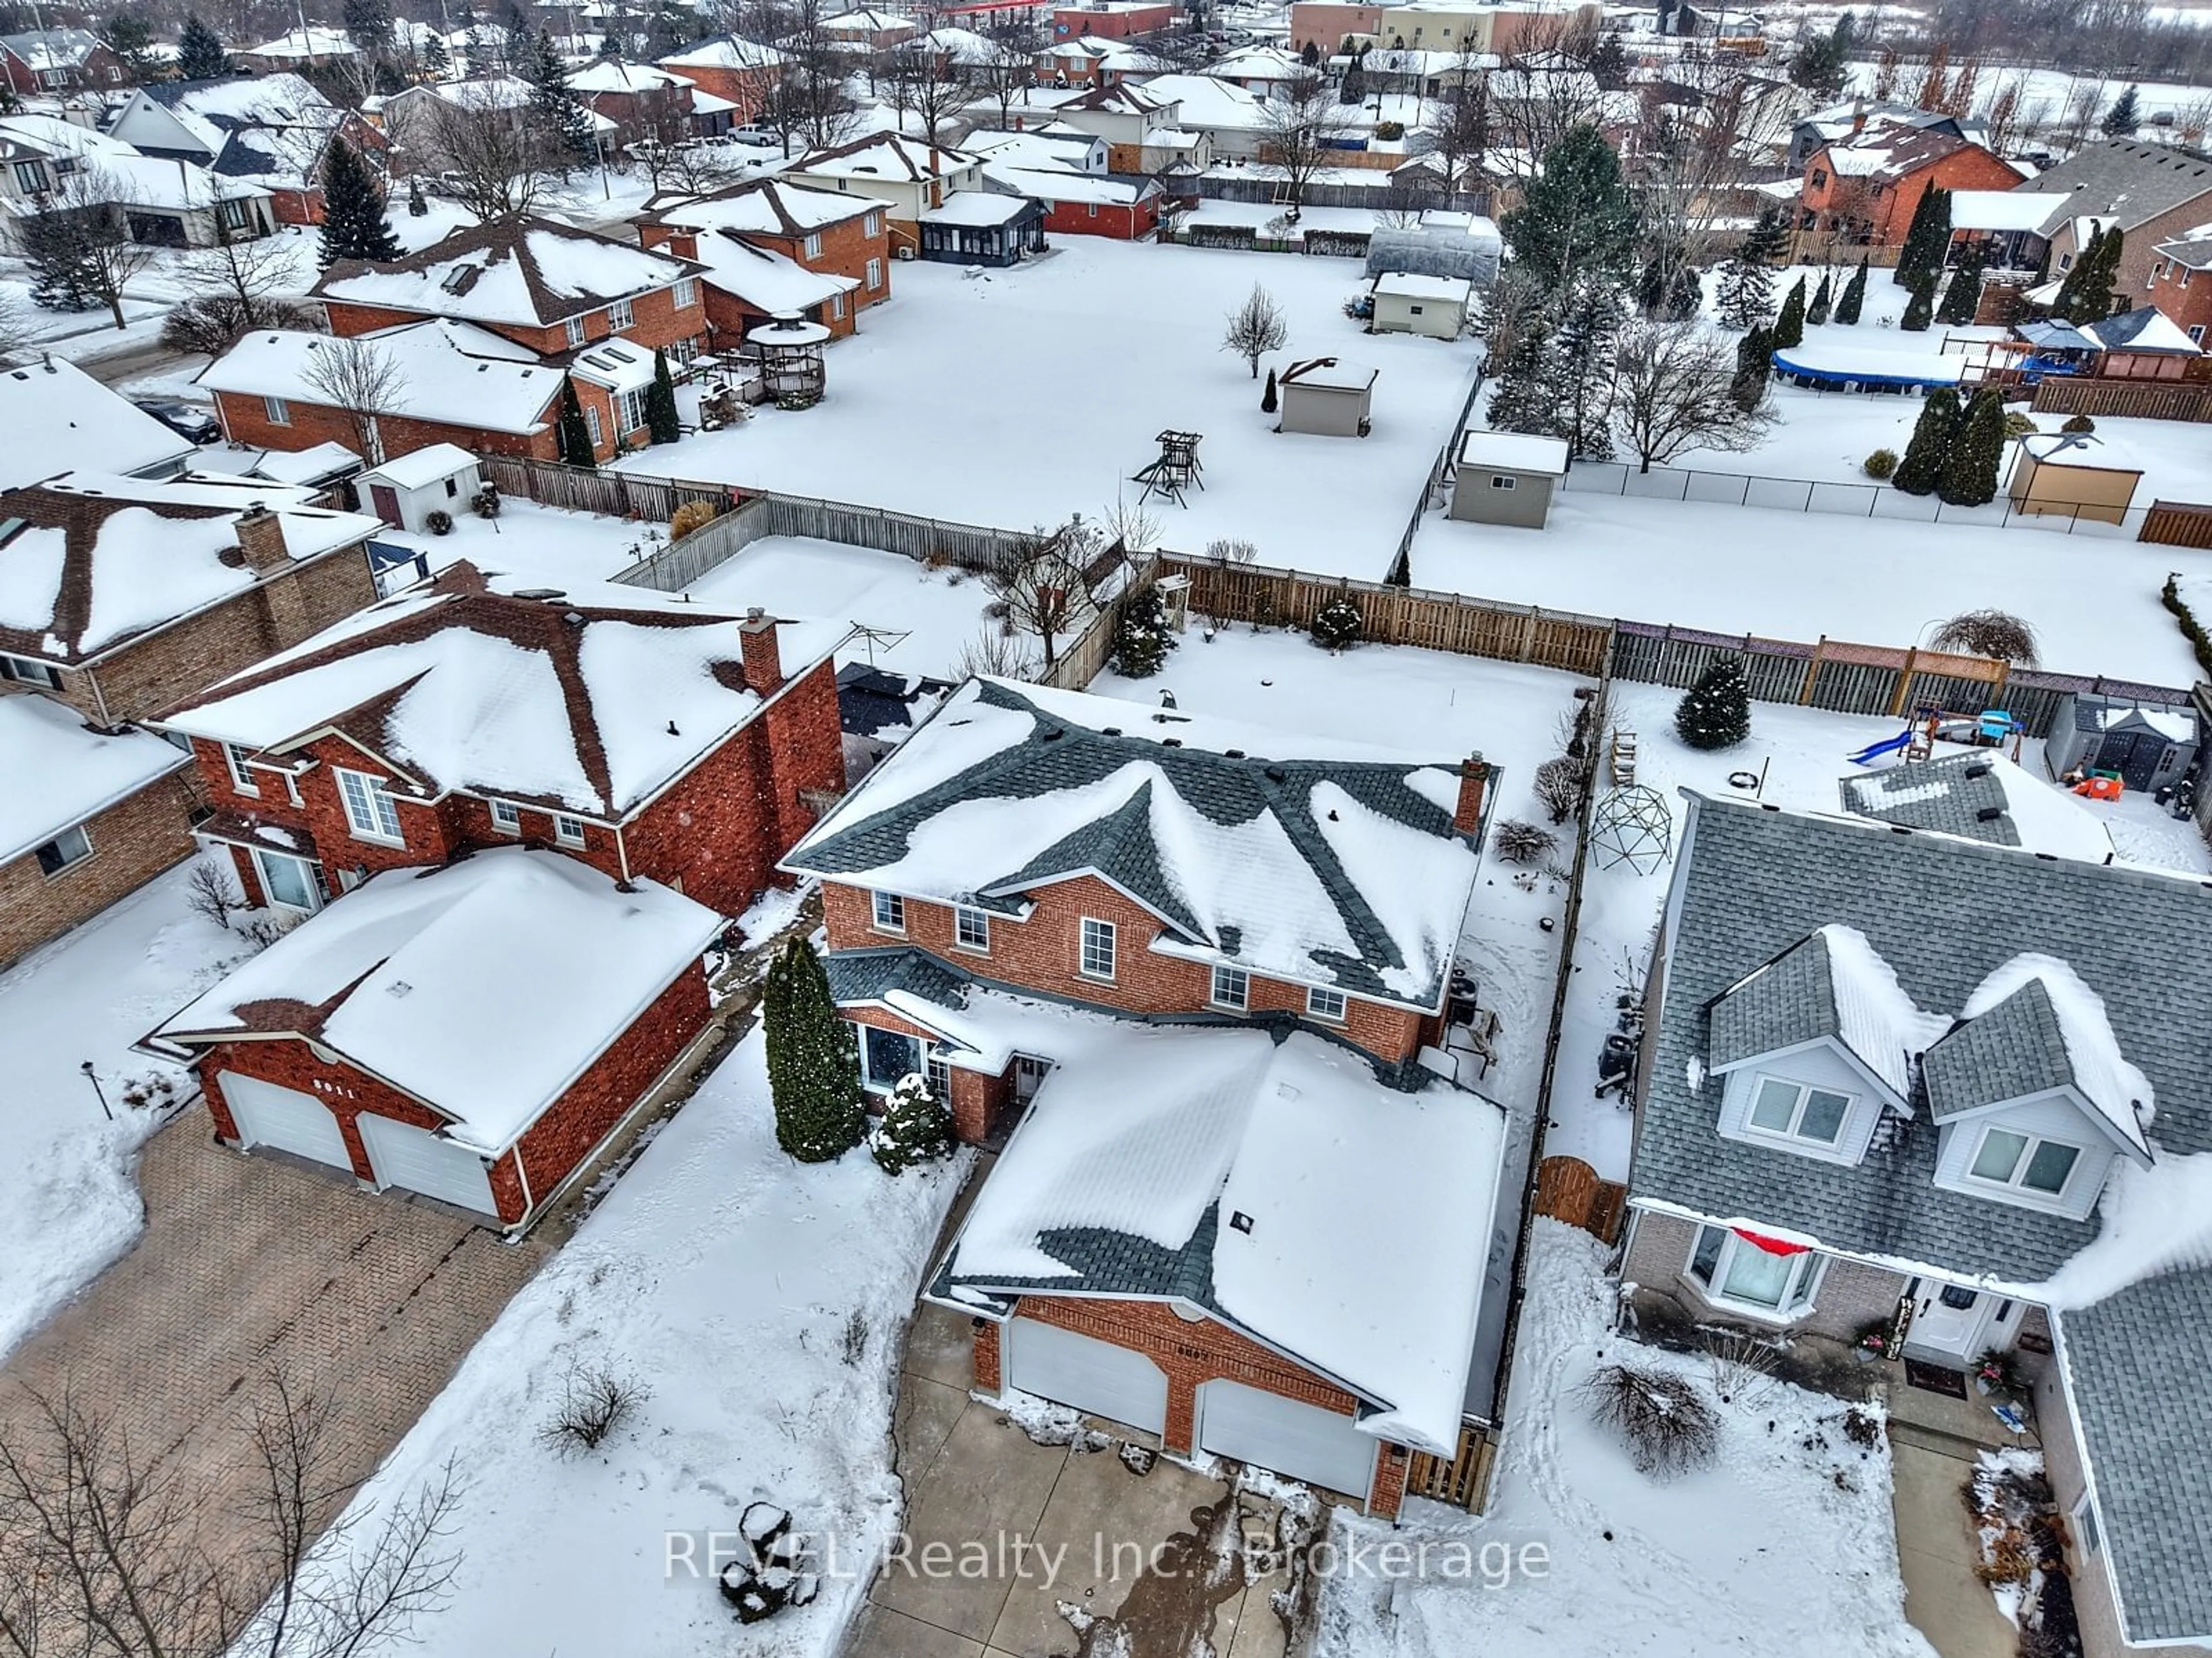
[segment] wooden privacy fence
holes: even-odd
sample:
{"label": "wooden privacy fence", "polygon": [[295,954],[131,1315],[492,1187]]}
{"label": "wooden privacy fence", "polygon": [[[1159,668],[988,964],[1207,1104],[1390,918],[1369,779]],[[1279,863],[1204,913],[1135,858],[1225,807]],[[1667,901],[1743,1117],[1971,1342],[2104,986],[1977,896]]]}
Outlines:
{"label": "wooden privacy fence", "polygon": [[2197,549],[2212,548],[2212,506],[2156,500],[2149,508],[2138,535],[2140,541]]}
{"label": "wooden privacy fence", "polygon": [[2061,377],[2044,379],[2037,386],[2030,406],[2033,412],[2102,417],[2136,417],[2196,422],[2212,422],[2212,385],[2139,382],[2119,380],[2081,380]]}
{"label": "wooden privacy fence", "polygon": [[1535,1212],[1586,1230],[1609,1244],[1618,1240],[1626,1207],[1626,1185],[1601,1179],[1591,1165],[1575,1157],[1562,1155],[1545,1157],[1539,1168],[1535,1190]]}
{"label": "wooden privacy fence", "polygon": [[1416,1451],[1409,1459],[1405,1494],[1450,1503],[1477,1513],[1486,1509],[1498,1449],[1495,1430],[1477,1423],[1464,1423],[1462,1428],[1455,1456],[1449,1459]]}

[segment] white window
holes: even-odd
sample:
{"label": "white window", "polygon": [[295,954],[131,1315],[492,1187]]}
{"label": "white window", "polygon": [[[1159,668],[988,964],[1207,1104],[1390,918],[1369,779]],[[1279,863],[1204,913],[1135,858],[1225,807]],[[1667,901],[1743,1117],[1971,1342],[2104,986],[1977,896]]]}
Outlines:
{"label": "white window", "polygon": [[865,216],[863,222],[863,232],[865,236],[872,239],[881,234],[883,230],[883,219],[880,212],[872,211]]}
{"label": "white window", "polygon": [[494,827],[501,832],[509,834],[520,834],[521,828],[521,818],[520,808],[509,801],[494,799],[489,802],[489,815]]}
{"label": "white window", "polygon": [[1517,478],[1514,477],[1492,473],[1488,482],[1492,489],[1511,490],[1517,488]]}
{"label": "white window", "polygon": [[2081,1155],[2080,1147],[1994,1125],[1986,1128],[1968,1171],[1974,1179],[2048,1197],[2057,1197],[2063,1193]]}
{"label": "white window", "polygon": [[607,307],[610,331],[617,331],[633,325],[635,320],[632,302],[627,298],[614,302]]}
{"label": "white window", "polygon": [[642,388],[619,392],[616,397],[618,434],[637,430],[647,424],[644,404],[644,393]]}
{"label": "white window", "polygon": [[284,399],[272,396],[264,396],[264,417],[271,425],[288,426],[291,424],[289,405]]}
{"label": "white window", "polygon": [[950,1066],[939,1050],[933,1048],[927,1053],[924,1074],[932,1096],[941,1104],[949,1104],[951,1088],[951,1072]]}
{"label": "white window", "polygon": [[244,750],[238,745],[224,742],[222,747],[230,781],[234,791],[242,794],[258,796],[260,792],[257,782],[252,778],[246,763]]}
{"label": "white window", "polygon": [[2207,327],[2203,325],[2196,325],[2191,326],[2187,331],[2188,337],[2193,343],[2203,344]]}
{"label": "white window", "polygon": [[309,913],[320,907],[321,896],[310,865],[302,859],[257,848],[252,853],[264,896],[271,906]]}
{"label": "white window", "polygon": [[574,816],[565,814],[555,814],[553,820],[555,838],[558,843],[572,847],[583,847],[586,842],[586,827],[583,820]]}
{"label": "white window", "polygon": [[579,347],[585,343],[586,337],[586,323],[585,316],[578,315],[567,319],[565,325],[566,341],[569,347]]}
{"label": "white window", "polygon": [[93,849],[87,833],[82,825],[71,828],[35,849],[35,858],[42,875],[52,878],[89,857]]}
{"label": "white window", "polygon": [[678,309],[690,307],[696,303],[696,284],[695,280],[688,277],[679,281],[674,287],[674,304]]}
{"label": "white window", "polygon": [[2072,1515],[2074,1537],[2080,1552],[2085,1558],[2097,1553],[2101,1546],[2101,1533],[2094,1503],[2086,1491],[2075,1507]]}
{"label": "white window", "polygon": [[922,1045],[914,1037],[863,1025],[860,1030],[863,1084],[871,1090],[889,1091],[905,1077],[924,1070]]}
{"label": "white window", "polygon": [[841,293],[831,296],[831,314],[833,320],[842,319],[846,314],[847,304],[846,296]]}
{"label": "white window", "polygon": [[1762,1078],[1758,1081],[1747,1121],[1747,1128],[1757,1133],[1827,1146],[1837,1145],[1852,1103],[1849,1096],[1828,1090],[1810,1087],[1771,1078]]}
{"label": "white window", "polygon": [[1333,1023],[1341,1023],[1346,1017],[1347,999],[1344,993],[1333,989],[1315,987],[1309,988],[1307,998],[1307,1011],[1313,1017]]}
{"label": "white window", "polygon": [[1079,963],[1079,972],[1085,976],[1110,981],[1115,974],[1116,932],[1115,923],[1086,917],[1081,920]]}
{"label": "white window", "polygon": [[32,659],[9,655],[0,655],[0,680],[40,685],[52,689],[59,689],[61,682],[58,671],[50,665]]}
{"label": "white window", "polygon": [[341,768],[335,773],[349,829],[356,838],[404,844],[404,835],[394,803],[374,776]]}
{"label": "white window", "polygon": [[820,258],[823,249],[823,239],[818,233],[807,235],[803,242],[803,255],[809,260]]}
{"label": "white window", "polygon": [[879,258],[872,258],[867,261],[866,268],[866,286],[871,291],[880,289],[883,285],[883,261]]}
{"label": "white window", "polygon": [[1247,1007],[1249,1000],[1249,975],[1245,969],[1216,963],[1212,969],[1209,1000],[1212,1005],[1242,1011]]}
{"label": "white window", "polygon": [[599,410],[596,405],[586,405],[584,410],[589,440],[596,449],[602,442],[602,428]]}
{"label": "white window", "polygon": [[873,926],[879,931],[903,932],[905,929],[904,903],[902,896],[877,890],[872,896],[872,915]]}
{"label": "white window", "polygon": [[985,911],[961,905],[955,909],[956,943],[958,948],[988,953],[990,943],[989,918]]}
{"label": "white window", "polygon": [[1709,1297],[1760,1315],[1793,1320],[1808,1309],[1820,1278],[1824,1257],[1809,1249],[1778,1254],[1726,1227],[1700,1227],[1687,1268],[1689,1276],[1705,1289]]}

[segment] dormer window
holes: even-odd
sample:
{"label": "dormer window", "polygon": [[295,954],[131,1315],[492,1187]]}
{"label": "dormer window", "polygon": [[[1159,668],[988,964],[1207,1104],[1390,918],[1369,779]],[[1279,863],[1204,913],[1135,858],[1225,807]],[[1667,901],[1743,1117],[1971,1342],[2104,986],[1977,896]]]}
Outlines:
{"label": "dormer window", "polygon": [[2081,1147],[1994,1125],[1986,1127],[1968,1170],[1972,1179],[2051,1198],[2061,1197],[2082,1156]]}
{"label": "dormer window", "polygon": [[1838,1141],[1852,1102],[1847,1094],[1771,1078],[1761,1078],[1758,1084],[1747,1119],[1747,1127],[1760,1133],[1832,1148]]}

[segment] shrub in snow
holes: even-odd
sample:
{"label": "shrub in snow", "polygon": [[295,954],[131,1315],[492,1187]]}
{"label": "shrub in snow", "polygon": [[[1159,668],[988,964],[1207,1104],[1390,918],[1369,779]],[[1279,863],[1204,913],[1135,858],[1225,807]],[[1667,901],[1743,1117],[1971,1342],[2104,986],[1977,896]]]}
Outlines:
{"label": "shrub in snow", "polygon": [[2007,439],[2015,439],[2033,434],[2039,429],[2031,416],[2021,411],[2007,411],[2003,416],[2003,432]]}
{"label": "shrub in snow", "polygon": [[1271,367],[1267,374],[1260,407],[1262,413],[1272,414],[1278,412],[1279,404],[1278,378],[1276,371]]}
{"label": "shrub in snow", "polygon": [[1492,834],[1492,848],[1502,860],[1519,866],[1534,863],[1558,847],[1558,837],[1549,830],[1523,820],[1514,819],[1502,822]]}
{"label": "shrub in snow", "polygon": [[681,540],[714,520],[719,515],[715,502],[695,500],[679,506],[672,516],[669,529],[672,542]]}
{"label": "shrub in snow", "polygon": [[1866,476],[1879,482],[1886,482],[1893,477],[1898,467],[1899,459],[1894,451],[1886,448],[1880,448],[1869,454],[1863,465],[1863,469]]}
{"label": "shrub in snow", "polygon": [[2061,432],[2069,434],[2087,434],[2095,432],[2095,423],[2093,418],[2085,414],[2077,414],[2068,418],[2061,426]]}
{"label": "shrub in snow", "polygon": [[634,1414],[649,1395],[649,1390],[635,1378],[604,1364],[576,1364],[565,1378],[563,1400],[554,1417],[540,1430],[541,1439],[562,1455],[579,1455],[599,1448]]}
{"label": "shrub in snow", "polygon": [[1219,537],[1209,542],[1205,550],[1206,557],[1223,562],[1249,564],[1257,559],[1256,544],[1243,538]]}
{"label": "shrub in snow", "polygon": [[1553,824],[1562,823],[1580,811],[1589,779],[1588,762],[1562,755],[1542,763],[1535,769],[1531,786],[1537,800],[1546,807]]}
{"label": "shrub in snow", "polygon": [[1819,325],[1827,323],[1832,308],[1833,296],[1832,274],[1824,269],[1818,285],[1808,305],[1804,319],[1808,325]]}
{"label": "shrub in snow", "polygon": [[425,525],[431,534],[441,537],[449,534],[454,526],[452,515],[442,509],[434,509],[425,515]]}
{"label": "shrub in snow", "polygon": [[471,508],[479,518],[489,519],[495,519],[500,515],[502,501],[497,485],[487,483],[471,500]]}
{"label": "shrub in snow", "polygon": [[805,938],[791,938],[771,964],[764,984],[763,1012],[766,1058],[781,1148],[799,1162],[831,1161],[861,1141],[866,1122],[860,1099],[858,1046],[853,1026],[836,1012],[820,960]]}
{"label": "shrub in snow", "polygon": [[770,1503],[754,1502],[744,1512],[738,1528],[746,1550],[722,1570],[719,1579],[721,1595],[735,1608],[741,1624],[757,1623],[787,1606],[803,1606],[814,1600],[819,1585],[816,1574],[806,1570],[803,1537],[793,1532],[789,1512]]}
{"label": "shrub in snow", "polygon": [[1149,588],[1133,597],[1123,609],[1116,631],[1114,667],[1122,676],[1133,678],[1148,677],[1160,671],[1167,654],[1178,642],[1165,605],[1156,590]]}
{"label": "shrub in snow", "polygon": [[1805,279],[1802,276],[1790,288],[1771,331],[1770,344],[1773,349],[1787,349],[1802,345],[1808,305]]}
{"label": "shrub in snow", "polygon": [[1621,1435],[1638,1470],[1662,1477],[1687,1470],[1710,1459],[1718,1443],[1719,1421],[1716,1412],[1687,1378],[1672,1372],[1621,1363],[1598,1366],[1580,1387],[1595,1419]]}
{"label": "shrub in snow", "polygon": [[185,901],[187,908],[219,927],[228,928],[232,912],[245,908],[245,899],[223,866],[205,861],[196,866],[188,880]]}
{"label": "shrub in snow", "polygon": [[1933,319],[1936,292],[1936,279],[1931,273],[1915,279],[1911,290],[1911,296],[1899,325],[1900,330],[1906,331],[1926,331]]}
{"label": "shrub in snow", "polygon": [[190,295],[172,309],[163,319],[160,337],[163,344],[180,353],[222,356],[245,334],[261,329],[287,329],[313,332],[321,326],[313,309],[305,304],[256,294],[247,299],[229,292]]}
{"label": "shrub in snow", "polygon": [[1995,498],[2006,440],[2004,414],[1998,394],[1993,389],[1978,393],[1968,408],[1937,486],[1942,501],[1950,505],[1971,507],[1987,504]]}
{"label": "shrub in snow", "polygon": [[1869,264],[1863,257],[1857,269],[1845,284],[1838,300],[1833,316],[1834,322],[1841,325],[1855,325],[1860,323]]}
{"label": "shrub in snow", "polygon": [[1740,659],[1724,656],[1715,662],[1681,699],[1675,714],[1675,729],[1684,744],[1704,751],[1722,749],[1743,742],[1749,735],[1751,720],[1750,699]]}
{"label": "shrub in snow", "polygon": [[1362,614],[1346,595],[1340,594],[1325,604],[1316,614],[1311,626],[1311,635],[1316,644],[1332,650],[1342,649],[1353,644],[1359,639],[1363,624]]}
{"label": "shrub in snow", "polygon": [[942,1158],[950,1153],[952,1145],[952,1125],[948,1109],[932,1094],[923,1076],[911,1073],[899,1079],[881,1116],[868,1133],[869,1151],[880,1168],[893,1176],[916,1164]]}
{"label": "shrub in snow", "polygon": [[1942,386],[1928,393],[1904,457],[1894,475],[1894,486],[1908,493],[1922,496],[1934,492],[1941,479],[1963,417],[1956,390]]}

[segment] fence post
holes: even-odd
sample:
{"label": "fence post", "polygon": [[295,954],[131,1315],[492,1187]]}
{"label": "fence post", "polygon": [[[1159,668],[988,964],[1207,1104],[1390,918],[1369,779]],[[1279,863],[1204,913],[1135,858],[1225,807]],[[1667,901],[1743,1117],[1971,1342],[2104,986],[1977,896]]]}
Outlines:
{"label": "fence post", "polygon": [[1910,688],[1917,670],[1917,642],[1907,649],[1888,712],[1893,717],[1900,716],[1909,701]]}
{"label": "fence post", "polygon": [[1824,656],[1826,638],[1824,634],[1815,644],[1807,671],[1802,688],[1798,701],[1798,706],[1810,706]]}

